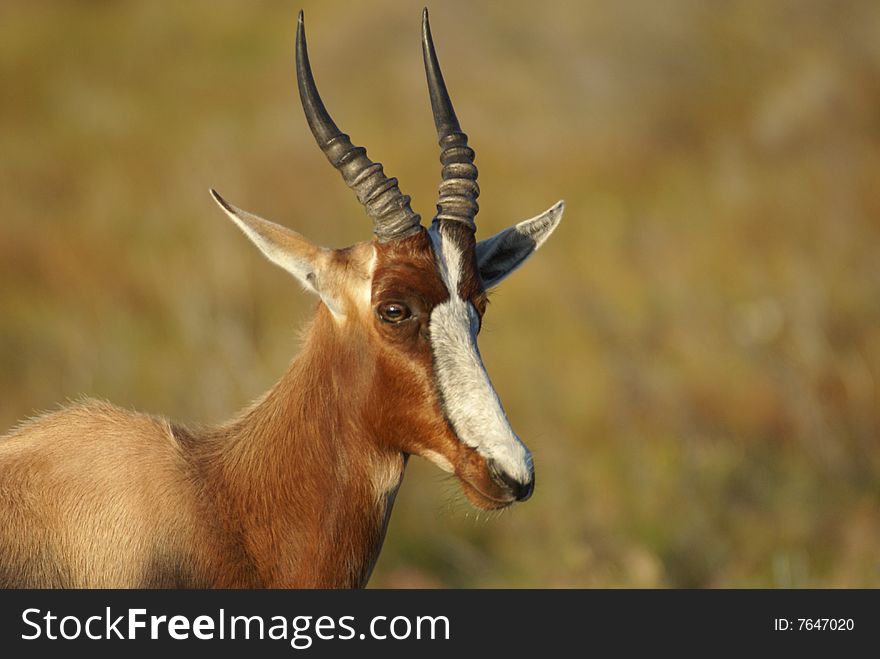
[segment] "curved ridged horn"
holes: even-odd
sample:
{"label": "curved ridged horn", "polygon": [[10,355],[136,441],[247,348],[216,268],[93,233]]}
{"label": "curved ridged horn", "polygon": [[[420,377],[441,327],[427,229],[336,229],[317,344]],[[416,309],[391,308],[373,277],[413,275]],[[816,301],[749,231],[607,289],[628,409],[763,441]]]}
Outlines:
{"label": "curved ridged horn", "polygon": [[374,233],[382,243],[414,234],[420,226],[420,216],[410,208],[410,197],[401,193],[397,179],[386,177],[381,164],[372,162],[367,156],[364,148],[352,144],[348,135],[341,132],[328,113],[320,97],[311,70],[308,56],[302,10],[299,11],[296,41],[296,69],[299,95],[310,128],[318,144],[330,162],[341,174],[346,184],[352,189],[374,223]]}
{"label": "curved ridged horn", "polygon": [[422,49],[432,109],[441,149],[442,179],[440,184],[435,221],[443,220],[461,222],[475,232],[474,219],[479,209],[477,202],[479,187],[477,183],[478,172],[474,162],[475,152],[467,145],[467,135],[462,132],[452,104],[440,69],[431,35],[427,8],[424,8],[422,20]]}

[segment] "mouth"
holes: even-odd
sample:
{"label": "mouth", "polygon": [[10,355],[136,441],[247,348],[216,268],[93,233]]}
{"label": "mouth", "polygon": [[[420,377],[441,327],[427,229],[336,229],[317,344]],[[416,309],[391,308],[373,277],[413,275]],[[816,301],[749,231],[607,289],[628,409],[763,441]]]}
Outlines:
{"label": "mouth", "polygon": [[509,476],[491,459],[487,459],[474,450],[470,449],[465,451],[460,451],[455,461],[454,472],[466,497],[474,507],[484,510],[498,510],[508,507],[515,502],[527,500],[531,495],[534,483],[533,476],[526,485]]}
{"label": "mouth", "polygon": [[499,510],[507,507],[516,501],[515,497],[511,494],[501,497],[491,495],[482,490],[472,483],[459,476],[459,480],[463,491],[465,495],[472,505],[480,509],[487,510]]}

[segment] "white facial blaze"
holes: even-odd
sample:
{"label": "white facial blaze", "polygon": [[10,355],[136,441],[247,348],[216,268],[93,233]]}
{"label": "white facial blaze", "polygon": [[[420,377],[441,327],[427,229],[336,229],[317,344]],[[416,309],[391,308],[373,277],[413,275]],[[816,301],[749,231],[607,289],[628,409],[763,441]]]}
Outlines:
{"label": "white facial blaze", "polygon": [[470,302],[461,298],[459,290],[463,264],[461,251],[454,241],[443,236],[441,231],[432,226],[430,233],[444,280],[450,295],[448,300],[434,307],[430,320],[430,334],[435,363],[435,374],[446,414],[460,440],[487,459],[491,460],[510,477],[524,484],[532,480],[532,455],[513,431],[481,360],[476,340],[479,323],[477,311]]}

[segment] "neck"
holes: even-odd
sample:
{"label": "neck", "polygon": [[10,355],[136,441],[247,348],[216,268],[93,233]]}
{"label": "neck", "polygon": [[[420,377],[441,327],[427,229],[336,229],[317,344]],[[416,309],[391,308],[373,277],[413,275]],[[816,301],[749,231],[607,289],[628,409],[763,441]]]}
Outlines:
{"label": "neck", "polygon": [[238,527],[223,534],[235,538],[239,566],[231,571],[253,585],[281,587],[358,587],[366,584],[382,544],[393,501],[405,467],[405,454],[381,444],[381,429],[369,421],[368,407],[374,396],[370,386],[373,376],[365,348],[350,336],[343,336],[327,310],[321,305],[302,351],[278,383],[257,403],[221,430],[223,447],[218,469],[224,508],[230,509]]}

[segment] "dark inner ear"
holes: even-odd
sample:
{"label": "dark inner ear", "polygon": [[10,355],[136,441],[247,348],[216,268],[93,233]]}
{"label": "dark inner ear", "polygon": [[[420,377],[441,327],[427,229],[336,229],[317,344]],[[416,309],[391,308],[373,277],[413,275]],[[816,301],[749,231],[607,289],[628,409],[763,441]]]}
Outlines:
{"label": "dark inner ear", "polygon": [[477,244],[476,249],[477,262],[481,278],[486,288],[491,286],[522,264],[536,248],[537,243],[534,239],[515,230],[509,229],[500,235]]}

